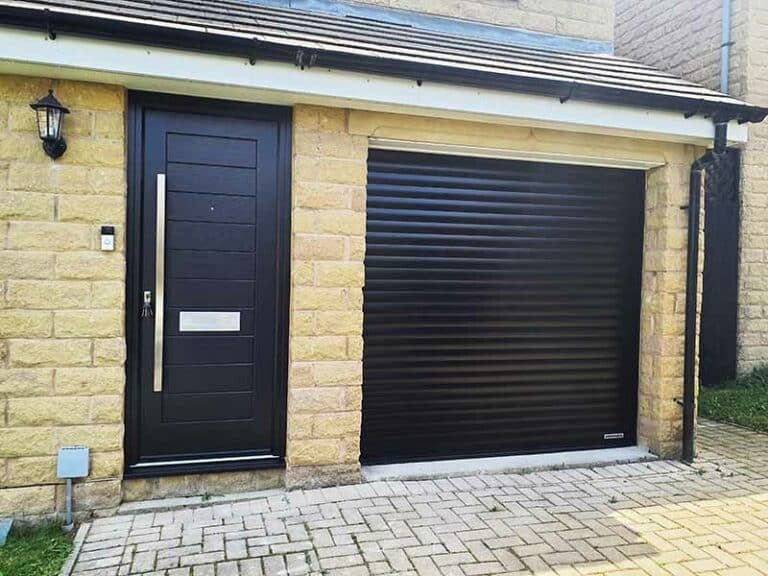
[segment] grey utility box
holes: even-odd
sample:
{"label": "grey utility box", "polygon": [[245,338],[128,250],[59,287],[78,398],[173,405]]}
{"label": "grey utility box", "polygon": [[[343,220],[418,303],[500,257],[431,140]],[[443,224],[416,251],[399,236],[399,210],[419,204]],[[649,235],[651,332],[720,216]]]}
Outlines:
{"label": "grey utility box", "polygon": [[59,451],[57,465],[57,477],[63,479],[73,479],[86,477],[89,473],[89,448],[84,446],[72,446],[70,447],[62,447]]}

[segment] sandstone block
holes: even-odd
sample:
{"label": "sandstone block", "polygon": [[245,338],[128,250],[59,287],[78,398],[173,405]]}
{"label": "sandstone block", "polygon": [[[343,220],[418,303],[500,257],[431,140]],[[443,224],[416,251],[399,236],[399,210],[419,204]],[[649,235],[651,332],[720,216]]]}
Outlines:
{"label": "sandstone block", "polygon": [[98,281],[92,283],[92,298],[91,303],[94,308],[105,308],[122,309],[124,304],[125,286],[123,282],[117,281]]}
{"label": "sandstone block", "polygon": [[74,310],[72,311],[58,311],[54,313],[54,330],[56,337],[62,338],[77,337],[108,337],[121,335],[123,331],[123,319],[122,312],[111,310]]}
{"label": "sandstone block", "polygon": [[6,486],[32,486],[42,484],[48,484],[57,482],[56,469],[56,456],[46,456],[44,457],[26,457],[9,459],[7,463]]}
{"label": "sandstone block", "polygon": [[351,360],[362,360],[363,356],[364,341],[362,337],[358,336],[349,336],[347,339],[347,358]]}
{"label": "sandstone block", "polygon": [[35,397],[31,398],[13,398],[8,401],[8,422],[10,426],[38,426],[76,424],[85,424],[89,422],[89,403],[87,398],[73,397]]}
{"label": "sandstone block", "polygon": [[363,261],[365,257],[366,247],[365,242],[365,238],[361,236],[354,236],[349,238],[349,259],[353,261]]}
{"label": "sandstone block", "polygon": [[122,396],[98,396],[91,399],[90,406],[90,421],[95,423],[112,424],[120,424],[123,420],[123,410],[124,400]]}
{"label": "sandstone block", "polygon": [[62,131],[69,136],[91,136],[93,129],[93,113],[88,110],[71,109],[69,114],[64,117],[62,123]]}
{"label": "sandstone block", "polygon": [[314,382],[312,374],[312,367],[311,363],[291,362],[289,366],[289,389],[310,387],[314,385]]}
{"label": "sandstone block", "polygon": [[304,208],[325,209],[350,209],[353,186],[334,184],[330,184],[318,181],[302,181],[296,182],[293,186],[293,197],[295,206]]}
{"label": "sandstone block", "polygon": [[308,439],[304,440],[292,440],[289,445],[288,454],[288,460],[289,466],[299,466],[331,464],[337,463],[339,459],[339,445],[336,439]]}
{"label": "sandstone block", "polygon": [[314,417],[314,433],[317,438],[329,437],[354,437],[359,436],[361,425],[361,412],[352,412],[350,413],[345,413],[326,415],[318,415]]}
{"label": "sandstone block", "polygon": [[301,439],[312,438],[313,422],[316,416],[312,414],[307,414],[291,413],[288,418],[287,435],[289,439]]}
{"label": "sandstone block", "polygon": [[330,312],[316,312],[316,333],[322,335],[358,335],[362,333],[363,319],[362,311],[334,311]]}
{"label": "sandstone block", "polygon": [[310,311],[294,311],[291,315],[291,334],[297,336],[310,336],[315,334],[315,321],[314,319],[315,313]]}
{"label": "sandstone block", "polygon": [[329,286],[358,287],[363,286],[365,278],[365,269],[362,262],[317,262],[315,265],[315,273],[316,281],[318,286]]}
{"label": "sandstone block", "polygon": [[341,236],[329,236],[306,234],[297,234],[294,240],[293,252],[292,255],[295,260],[342,260],[345,255],[345,238]]}
{"label": "sandstone block", "polygon": [[44,368],[42,369],[4,369],[0,371],[0,395],[7,398],[16,397],[44,396],[48,394],[52,388],[54,370],[50,369]]}
{"label": "sandstone block", "polygon": [[30,281],[26,280],[18,281],[10,280],[8,284],[7,293],[7,302],[10,307],[19,308],[49,310],[71,308],[87,308],[91,298],[91,288],[89,282],[75,281]]}
{"label": "sandstone block", "polygon": [[0,278],[12,278],[16,279],[35,278],[43,279],[53,277],[54,255],[47,253],[11,251],[0,251]]}
{"label": "sandstone block", "polygon": [[108,223],[117,223],[124,222],[126,217],[125,210],[125,201],[123,197],[114,195],[109,196],[87,195],[62,195],[58,201],[59,220],[63,222]]}
{"label": "sandstone block", "polygon": [[360,434],[355,435],[351,435],[340,439],[340,462],[351,464],[359,462],[360,454]]}
{"label": "sandstone block", "polygon": [[41,222],[11,222],[8,231],[8,248],[14,249],[55,251],[56,252],[85,249],[89,248],[92,236],[90,227],[81,224]]}
{"label": "sandstone block", "polygon": [[116,395],[122,393],[124,385],[124,369],[117,367],[57,368],[54,383],[55,390],[57,395],[78,396],[103,395]]}
{"label": "sandstone block", "polygon": [[98,339],[94,341],[94,364],[97,366],[108,366],[121,365],[124,363],[126,354],[125,341],[121,338],[112,338],[110,339]]}
{"label": "sandstone block", "polygon": [[294,109],[293,125],[296,132],[346,132],[347,126],[347,115],[346,110],[339,108],[333,108],[305,105],[296,105]]}
{"label": "sandstone block", "polygon": [[292,264],[291,269],[291,278],[294,286],[311,286],[315,284],[314,277],[314,268],[311,262],[304,262],[295,260]]}
{"label": "sandstone block", "polygon": [[347,306],[349,290],[342,288],[326,288],[303,286],[295,286],[293,290],[293,310],[345,310]]}
{"label": "sandstone block", "polygon": [[[352,484],[359,484],[362,480],[359,462],[345,464],[297,466],[293,464],[289,456],[289,465],[285,477],[285,485],[290,489],[302,488],[307,489]],[[289,454],[292,449],[289,445]]]}
{"label": "sandstone block", "polygon": [[121,478],[123,471],[123,453],[119,451],[111,452],[96,452],[91,454],[91,471],[90,478],[94,479],[117,478]]}
{"label": "sandstone block", "polygon": [[123,426],[112,424],[98,424],[99,425],[66,426],[60,427],[55,429],[57,445],[85,445],[90,447],[93,452],[101,452],[118,451],[122,449]]}
{"label": "sandstone block", "polygon": [[28,456],[38,456],[51,455],[55,454],[53,428],[47,427],[34,427],[30,428],[0,428],[0,457],[10,458]]}
{"label": "sandstone block", "polygon": [[67,152],[60,160],[62,164],[111,167],[123,166],[125,161],[125,149],[124,140],[120,139],[94,138],[78,136],[67,138],[68,146]]}
{"label": "sandstone block", "polygon": [[299,413],[303,412],[316,414],[320,413],[339,412],[345,410],[347,405],[345,388],[303,388],[295,389],[290,392],[289,409],[290,413]]}
{"label": "sandstone block", "polygon": [[98,137],[112,137],[123,136],[125,129],[125,118],[122,111],[116,112],[98,112],[95,114],[94,135]]}
{"label": "sandstone block", "polygon": [[124,111],[125,93],[124,87],[85,82],[67,81],[60,83],[57,87],[57,96],[62,102],[66,102],[71,109],[80,109],[114,111]]}
{"label": "sandstone block", "polygon": [[12,309],[10,310],[0,310],[0,337],[5,338],[31,338],[46,337],[51,335],[51,312],[13,309]]}
{"label": "sandstone block", "polygon": [[12,367],[45,367],[89,365],[91,361],[91,341],[82,339],[48,339],[44,340],[10,340],[9,345],[9,358]]}
{"label": "sandstone block", "polygon": [[53,220],[54,212],[54,196],[46,194],[8,191],[0,195],[0,219],[11,220],[11,219],[28,220]]}
{"label": "sandstone block", "polygon": [[48,79],[40,77],[9,75],[3,77],[3,81],[0,81],[0,101],[7,101],[12,103],[16,103],[29,106],[28,103],[41,97],[39,96],[46,93],[50,83]]}
{"label": "sandstone block", "polygon": [[362,408],[362,387],[344,387],[345,394],[344,401],[344,409],[348,411],[360,411]]}
{"label": "sandstone block", "polygon": [[312,364],[311,369],[314,383],[318,386],[362,386],[362,363],[358,361],[342,361],[340,362],[317,362]]}
{"label": "sandstone block", "polygon": [[304,233],[364,236],[366,231],[366,221],[365,214],[349,210],[312,210],[301,208],[296,208],[293,214],[293,229],[295,233]]}
{"label": "sandstone block", "polygon": [[7,133],[0,141],[0,161],[5,161],[34,162],[48,164],[52,164],[52,162],[45,154],[40,144],[37,134],[31,133]]}
{"label": "sandstone block", "polygon": [[[121,479],[107,479],[106,480],[88,481],[75,484],[73,497],[76,511],[86,511],[116,508],[120,504],[122,493]],[[64,501],[64,487],[60,484],[57,488],[57,503],[63,503]],[[60,510],[64,507],[60,504],[59,508]]]}
{"label": "sandstone block", "polygon": [[[104,254],[96,252],[72,252],[57,254],[55,266],[56,274],[59,279],[86,279],[105,280],[112,279],[121,280],[124,276],[124,270],[125,266],[122,254],[118,253]],[[82,225],[69,224],[69,226],[80,226]]]}
{"label": "sandstone block", "polygon": [[57,191],[68,194],[126,195],[125,171],[121,168],[80,166],[72,165],[61,165],[57,173]]}
{"label": "sandstone block", "polygon": [[295,361],[324,360],[343,360],[347,358],[346,338],[338,336],[311,336],[309,337],[293,337],[291,340],[291,359]]}
{"label": "sandstone block", "polygon": [[56,172],[48,164],[44,163],[43,158],[34,158],[32,163],[24,163],[17,161],[11,162],[8,168],[8,190],[25,191],[53,192],[55,188],[54,180]]}
{"label": "sandstone block", "polygon": [[53,512],[55,503],[55,495],[54,486],[48,485],[46,486],[36,486],[12,488],[7,488],[0,490],[0,517],[20,517],[45,514]]}

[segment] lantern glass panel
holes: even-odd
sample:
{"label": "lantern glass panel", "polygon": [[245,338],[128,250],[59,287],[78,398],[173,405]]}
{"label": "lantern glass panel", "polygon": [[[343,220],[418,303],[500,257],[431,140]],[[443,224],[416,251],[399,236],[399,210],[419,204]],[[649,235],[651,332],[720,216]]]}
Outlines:
{"label": "lantern glass panel", "polygon": [[35,110],[37,118],[38,131],[40,139],[46,139],[48,131],[47,112],[46,108],[39,108]]}
{"label": "lantern glass panel", "polygon": [[46,139],[54,141],[58,139],[60,134],[61,112],[59,109],[49,108],[47,110],[47,128]]}

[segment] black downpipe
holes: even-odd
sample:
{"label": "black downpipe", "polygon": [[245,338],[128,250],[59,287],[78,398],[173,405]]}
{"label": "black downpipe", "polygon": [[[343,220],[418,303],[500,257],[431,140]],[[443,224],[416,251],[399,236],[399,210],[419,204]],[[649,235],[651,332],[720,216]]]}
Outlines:
{"label": "black downpipe", "polygon": [[685,330],[683,412],[683,443],[682,458],[684,462],[692,463],[695,455],[696,374],[696,341],[698,274],[701,195],[704,172],[709,171],[709,178],[716,178],[717,159],[725,153],[727,142],[727,122],[716,122],[713,150],[709,150],[692,164],[690,174],[689,189],[686,285]]}

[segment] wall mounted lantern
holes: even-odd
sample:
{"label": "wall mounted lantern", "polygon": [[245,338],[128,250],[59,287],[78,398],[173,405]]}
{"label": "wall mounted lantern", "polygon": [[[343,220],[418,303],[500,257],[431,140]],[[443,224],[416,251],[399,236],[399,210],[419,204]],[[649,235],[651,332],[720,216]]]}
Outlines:
{"label": "wall mounted lantern", "polygon": [[30,105],[37,115],[37,123],[39,136],[43,143],[43,149],[49,157],[56,159],[62,156],[67,148],[66,142],[61,135],[61,127],[63,116],[70,111],[58,101],[53,94],[53,90],[49,90],[49,94]]}

